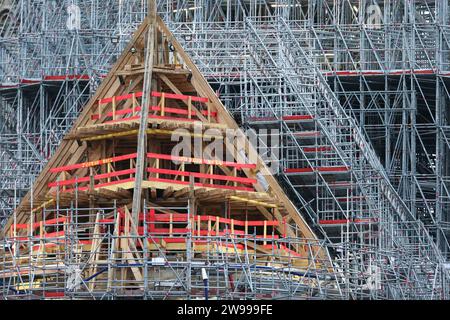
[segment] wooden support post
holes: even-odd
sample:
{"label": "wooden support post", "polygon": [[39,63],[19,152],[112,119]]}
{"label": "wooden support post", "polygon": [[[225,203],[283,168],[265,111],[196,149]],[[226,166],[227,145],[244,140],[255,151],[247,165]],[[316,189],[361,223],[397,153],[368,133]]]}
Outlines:
{"label": "wooden support post", "polygon": [[[133,169],[135,167],[135,163],[134,159],[130,159],[130,169]],[[130,174],[130,178],[133,178],[135,175],[136,174]]]}
{"label": "wooden support post", "polygon": [[143,95],[141,111],[140,125],[138,137],[138,143],[136,165],[136,173],[134,190],[133,195],[132,218],[136,225],[138,225],[139,219],[139,213],[141,212],[142,192],[142,183],[143,183],[146,166],[147,140],[147,133],[149,109],[151,101],[151,93],[153,73],[153,67],[156,24],[156,0],[149,0],[148,2],[149,14],[147,19],[148,21],[148,26],[146,46],[145,69]]}
{"label": "wooden support post", "polygon": [[218,236],[220,231],[219,226],[220,222],[220,218],[218,215],[216,218],[216,236]]}
{"label": "wooden support post", "polygon": [[101,112],[101,104],[99,100],[98,103],[98,119],[100,120],[102,115]]}
{"label": "wooden support post", "polygon": [[188,101],[188,118],[191,119],[192,119],[192,98],[193,97],[189,96]]}
{"label": "wooden support post", "polygon": [[161,96],[161,116],[165,116],[165,93],[162,93]]}
{"label": "wooden support post", "polygon": [[164,38],[163,49],[164,50],[163,55],[164,60],[163,63],[165,64],[169,64],[169,55],[168,42],[166,38]]}
{"label": "wooden support post", "polygon": [[[214,171],[214,168],[211,164],[209,167],[209,174],[213,175]],[[214,182],[212,178],[210,180],[210,184],[214,184]]]}
{"label": "wooden support post", "polygon": [[116,98],[114,95],[112,98],[112,119],[115,120],[116,120],[116,106],[117,108],[116,102]]}
{"label": "wooden support post", "polygon": [[[110,163],[108,163],[107,166],[107,172],[109,175],[112,171],[112,167]],[[111,181],[111,177],[108,177],[107,180],[108,183],[112,182]]]}
{"label": "wooden support post", "polygon": [[[155,166],[158,170],[160,167],[160,159],[155,159]],[[160,175],[157,171],[156,175],[156,179],[157,177],[159,180]]]}
{"label": "wooden support post", "polygon": [[[129,225],[129,229],[130,229],[132,234],[135,235],[139,235],[138,228],[138,227],[131,218],[130,212],[129,211],[127,207],[125,205],[124,210],[125,214],[130,218],[128,219]],[[137,239],[137,241],[140,245],[143,249],[144,244],[140,238],[140,236],[138,236]],[[133,243],[137,242],[133,240],[134,241],[130,241],[130,242],[134,248],[135,246],[135,244]],[[137,249],[135,253],[137,256],[138,254]],[[140,257],[139,258],[140,260]]]}
{"label": "wooden support post", "polygon": [[177,53],[175,50],[173,53],[174,66],[175,65],[179,64],[178,63],[178,58]]}
{"label": "wooden support post", "polygon": [[247,237],[248,233],[248,220],[245,220],[245,234]]}
{"label": "wooden support post", "polygon": [[91,166],[89,169],[89,179],[90,177],[89,184],[89,190],[92,191],[94,190],[95,182],[94,174],[93,169]]}

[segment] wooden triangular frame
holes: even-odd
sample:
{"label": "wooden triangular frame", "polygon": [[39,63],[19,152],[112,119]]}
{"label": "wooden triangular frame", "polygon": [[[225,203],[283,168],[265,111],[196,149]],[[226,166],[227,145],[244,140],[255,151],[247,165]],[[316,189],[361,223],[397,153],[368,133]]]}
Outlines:
{"label": "wooden triangular frame", "polygon": [[[212,181],[216,174],[212,171],[200,172],[193,178],[187,174],[182,184],[172,183],[166,179],[143,182],[142,187],[148,191],[151,198],[157,194],[156,190],[162,190],[165,199],[176,193],[188,193],[192,188],[205,196],[220,198],[223,190],[223,202],[239,203],[241,207],[252,206],[266,219],[274,219],[284,225],[278,231],[288,237],[300,237],[313,240],[317,238],[280,186],[260,157],[256,156],[256,162],[249,167],[242,164],[248,164],[248,154],[256,154],[256,150],[247,141],[238,125],[226,109],[195,65],[161,19],[156,17],[154,44],[153,69],[151,103],[153,115],[148,121],[149,125],[146,129],[149,138],[157,140],[178,128],[192,131],[200,122],[204,129],[231,130],[239,131],[244,142],[234,146],[235,164],[227,169],[226,163],[201,163],[207,168],[216,164],[227,177],[223,189],[212,183],[204,183],[205,179]],[[112,168],[113,160],[133,162],[133,152],[125,152],[134,147],[133,137],[137,137],[139,129],[139,99],[143,96],[142,89],[145,72],[145,38],[150,24],[147,19],[136,31],[132,40],[79,116],[74,125],[35,182],[31,191],[26,195],[17,209],[15,219],[11,218],[4,230],[8,231],[13,223],[28,223],[32,214],[56,204],[64,205],[61,195],[79,188],[78,199],[82,199],[84,189],[87,203],[95,200],[96,195],[116,197],[127,200],[134,186],[132,179],[119,185],[104,183],[95,186],[95,177],[100,175],[104,181],[112,178],[108,174],[127,169]],[[161,147],[156,147],[146,161],[155,163],[172,159],[162,157]],[[156,167],[147,172],[156,176],[176,174],[167,169]],[[251,181],[254,191],[250,192],[239,184]],[[125,143],[119,147],[110,141],[124,139]],[[206,160],[193,157],[186,162],[193,163]],[[290,225],[296,225],[300,232],[291,231]],[[242,171],[241,176],[232,171],[237,168]],[[33,221],[40,221],[38,213]],[[136,174],[128,171],[130,178]],[[68,201],[74,200],[68,195]],[[101,168],[97,173],[95,167]],[[71,180],[72,184],[64,183]]]}

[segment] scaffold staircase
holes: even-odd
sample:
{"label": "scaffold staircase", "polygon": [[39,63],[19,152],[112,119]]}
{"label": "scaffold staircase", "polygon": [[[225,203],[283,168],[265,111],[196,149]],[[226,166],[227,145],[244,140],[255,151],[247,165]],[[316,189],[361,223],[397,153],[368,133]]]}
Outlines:
{"label": "scaffold staircase", "polygon": [[416,298],[430,299],[449,296],[449,275],[444,266],[444,260],[422,223],[413,217],[391,184],[377,156],[354,120],[342,107],[308,53],[300,45],[285,20],[276,18],[269,18],[263,22],[247,19],[249,58],[246,62],[246,89],[250,98],[245,107],[245,120],[255,129],[268,128],[280,130],[282,138],[280,149],[280,177],[287,182],[292,191],[309,204],[317,228],[323,232],[324,236],[336,244],[337,265],[345,268],[345,277],[350,296],[361,297],[366,294],[372,298],[386,297],[399,299]]}

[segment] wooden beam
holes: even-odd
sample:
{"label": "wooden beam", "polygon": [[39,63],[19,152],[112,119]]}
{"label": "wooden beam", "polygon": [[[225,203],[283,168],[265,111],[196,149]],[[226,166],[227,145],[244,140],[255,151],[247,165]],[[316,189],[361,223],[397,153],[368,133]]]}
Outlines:
{"label": "wooden beam", "polygon": [[138,138],[138,143],[136,165],[136,171],[133,197],[132,218],[135,223],[138,224],[139,214],[141,210],[142,190],[142,182],[144,181],[147,147],[147,135],[146,131],[148,126],[149,107],[151,102],[151,96],[153,69],[154,54],[156,27],[156,5],[155,0],[148,0],[148,7],[149,13],[147,18],[148,24],[145,64],[145,70],[143,94],[143,103],[141,113],[140,124]]}
{"label": "wooden beam", "polygon": [[273,208],[277,208],[277,205],[265,203],[263,202],[250,199],[234,196],[232,196],[228,198],[231,200],[233,200],[243,202],[263,207]]}

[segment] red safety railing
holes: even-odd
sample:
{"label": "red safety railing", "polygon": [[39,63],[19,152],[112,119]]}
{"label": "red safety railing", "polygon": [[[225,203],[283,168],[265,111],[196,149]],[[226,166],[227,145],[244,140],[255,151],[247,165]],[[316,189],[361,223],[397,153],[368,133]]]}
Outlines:
{"label": "red safety railing", "polygon": [[[181,157],[163,154],[152,153],[148,153],[146,158],[159,160],[155,165],[146,169],[148,174],[147,181],[152,182],[157,182],[188,186],[190,183],[190,177],[194,177],[194,186],[198,187],[246,191],[252,192],[256,190],[252,187],[257,183],[256,179],[239,176],[237,170],[250,169],[255,169],[256,165],[198,158]],[[61,173],[62,175],[59,180],[48,183],[48,188],[57,188],[64,192],[71,192],[76,189],[79,191],[86,191],[92,188],[96,189],[134,181],[135,170],[133,160],[137,158],[137,153],[125,155],[99,160],[49,169],[53,173]],[[184,164],[207,165],[214,167],[222,166],[232,168],[233,175],[229,175],[213,173],[205,173],[184,170]],[[101,166],[102,165],[108,165],[108,173],[91,174],[84,176],[65,179],[66,174],[71,174],[76,170]],[[162,160],[166,162],[165,167],[169,166],[168,161],[183,163],[182,170],[165,169]],[[128,161],[121,165],[121,170],[114,171],[113,164]],[[128,168],[123,168],[125,164]]]}
{"label": "red safety railing", "polygon": [[[149,119],[158,119],[192,121],[200,120],[196,110],[203,116],[207,117],[208,119],[213,118],[217,120],[218,112],[211,110],[208,98],[178,94],[159,92],[153,91],[150,96],[162,99],[158,105],[148,107],[150,112]],[[97,120],[102,119],[102,123],[112,123],[124,121],[136,120],[140,118],[139,114],[142,110],[141,102],[137,100],[144,95],[141,91],[136,93],[128,94],[100,99],[96,104],[97,109],[95,114],[91,115],[91,120]],[[183,101],[187,104],[186,108],[165,106],[167,101],[174,100]],[[118,103],[132,100],[132,107],[119,108]],[[104,109],[109,108],[110,103],[113,110],[105,113]]]}
{"label": "red safety railing", "polygon": [[[187,213],[159,213],[154,209],[150,209],[145,216],[141,213],[139,216],[139,225],[137,229],[139,235],[144,236],[146,231],[148,236],[159,242],[159,240],[170,241],[178,238],[181,242],[185,241],[186,234],[190,233],[195,237],[207,237],[230,236],[236,238],[251,237],[258,241],[264,241],[281,239],[279,235],[274,234],[273,230],[269,233],[267,228],[280,226],[279,222],[275,220],[261,220],[253,221],[245,220],[245,221],[208,215],[193,215],[191,218],[191,230],[187,228],[189,216]],[[263,227],[263,234],[255,235],[250,235],[248,231],[249,227]],[[125,211],[120,211],[120,224],[119,231],[124,233],[125,227]],[[202,227],[202,223],[208,225],[208,229]],[[205,239],[198,239],[198,242],[205,242]],[[236,229],[237,227],[245,228],[243,230]],[[210,227],[214,224],[214,228]]]}

